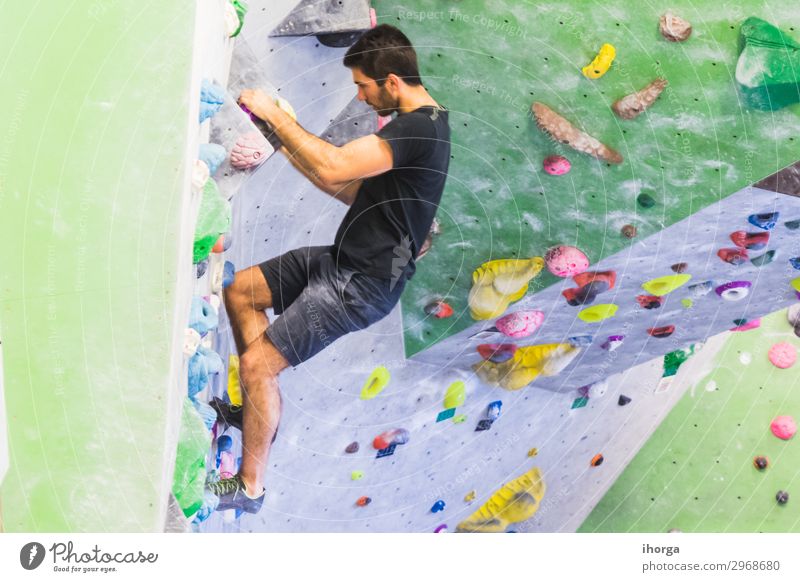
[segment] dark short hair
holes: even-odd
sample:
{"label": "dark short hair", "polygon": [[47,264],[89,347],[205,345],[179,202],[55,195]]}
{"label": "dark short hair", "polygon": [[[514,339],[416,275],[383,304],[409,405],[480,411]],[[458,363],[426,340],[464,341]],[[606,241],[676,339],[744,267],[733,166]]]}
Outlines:
{"label": "dark short hair", "polygon": [[410,41],[405,34],[396,27],[386,24],[382,24],[365,32],[347,52],[344,58],[344,65],[349,68],[359,68],[363,73],[377,82],[379,86],[383,85],[388,75],[392,73],[403,79],[408,85],[421,85],[416,53]]}

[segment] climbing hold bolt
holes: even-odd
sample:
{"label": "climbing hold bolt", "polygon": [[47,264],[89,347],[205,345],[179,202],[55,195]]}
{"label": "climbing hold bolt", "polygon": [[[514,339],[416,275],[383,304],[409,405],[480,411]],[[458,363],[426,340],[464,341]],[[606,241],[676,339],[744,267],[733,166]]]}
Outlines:
{"label": "climbing hold bolt", "polygon": [[765,470],[768,466],[769,462],[767,456],[756,456],[753,461],[754,466],[760,471]]}
{"label": "climbing hold bolt", "polygon": [[776,500],[778,504],[783,505],[787,503],[789,499],[789,495],[788,492],[781,490],[776,493]]}

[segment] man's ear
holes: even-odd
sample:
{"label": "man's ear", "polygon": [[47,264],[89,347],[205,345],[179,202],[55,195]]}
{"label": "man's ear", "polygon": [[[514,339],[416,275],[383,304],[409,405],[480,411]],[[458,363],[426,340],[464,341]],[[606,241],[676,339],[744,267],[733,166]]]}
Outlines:
{"label": "man's ear", "polygon": [[396,94],[399,91],[402,80],[397,75],[393,73],[389,73],[386,78],[385,83],[387,89]]}

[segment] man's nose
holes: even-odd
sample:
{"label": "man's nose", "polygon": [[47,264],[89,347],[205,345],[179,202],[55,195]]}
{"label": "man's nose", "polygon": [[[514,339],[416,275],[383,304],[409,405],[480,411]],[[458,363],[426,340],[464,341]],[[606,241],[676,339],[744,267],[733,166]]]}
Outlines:
{"label": "man's nose", "polygon": [[366,97],[361,88],[359,88],[357,92],[357,99],[360,101],[365,101],[366,99]]}

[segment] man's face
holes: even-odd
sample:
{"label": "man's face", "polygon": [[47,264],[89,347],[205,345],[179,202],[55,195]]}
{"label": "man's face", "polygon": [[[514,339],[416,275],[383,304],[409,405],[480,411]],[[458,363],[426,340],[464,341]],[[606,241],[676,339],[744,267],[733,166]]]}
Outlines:
{"label": "man's face", "polygon": [[354,82],[358,89],[357,97],[361,101],[365,102],[382,115],[388,115],[397,110],[399,106],[397,98],[392,95],[390,90],[391,84],[391,80],[387,79],[383,86],[379,86],[375,80],[367,76],[358,68],[351,69]]}

